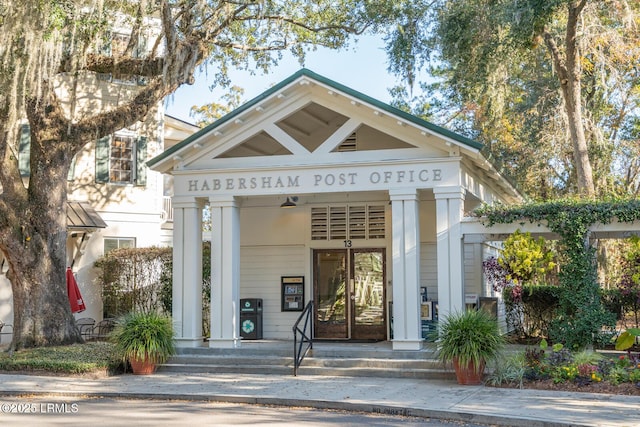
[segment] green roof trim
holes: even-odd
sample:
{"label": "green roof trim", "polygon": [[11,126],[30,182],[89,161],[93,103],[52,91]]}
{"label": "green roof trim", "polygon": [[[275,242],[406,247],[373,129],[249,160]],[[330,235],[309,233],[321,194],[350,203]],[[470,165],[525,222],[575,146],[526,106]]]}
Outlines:
{"label": "green roof trim", "polygon": [[147,166],[153,166],[189,145],[195,140],[228,122],[285,87],[302,77],[307,77],[331,87],[336,90],[358,99],[379,109],[446,137],[477,150],[481,150],[485,146],[478,142],[419,118],[411,114],[391,106],[353,89],[322,76],[306,68],[302,68],[292,75],[241,106],[190,136],[184,140],[155,157],[147,161]]}

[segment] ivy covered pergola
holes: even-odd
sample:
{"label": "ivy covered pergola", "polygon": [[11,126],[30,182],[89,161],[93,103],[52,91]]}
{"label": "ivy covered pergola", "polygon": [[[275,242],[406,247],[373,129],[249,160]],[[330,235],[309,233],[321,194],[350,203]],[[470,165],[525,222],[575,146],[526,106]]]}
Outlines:
{"label": "ivy covered pergola", "polygon": [[461,224],[464,242],[502,241],[517,230],[552,240],[558,240],[568,262],[560,268],[559,280],[562,288],[557,318],[553,320],[551,331],[554,339],[574,347],[584,347],[592,343],[603,328],[615,326],[615,318],[601,306],[598,294],[600,285],[597,280],[596,241],[602,239],[621,239],[640,234],[640,200],[600,201],[566,200],[542,203],[532,203],[515,206],[484,206],[474,212],[475,217],[467,217]]}

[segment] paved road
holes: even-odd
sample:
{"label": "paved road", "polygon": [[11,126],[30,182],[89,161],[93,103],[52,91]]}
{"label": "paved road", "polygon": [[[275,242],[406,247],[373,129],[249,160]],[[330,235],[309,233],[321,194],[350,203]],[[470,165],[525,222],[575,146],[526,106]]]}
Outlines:
{"label": "paved road", "polygon": [[102,424],[112,427],[167,426],[240,426],[257,425],[266,427],[287,426],[374,426],[378,427],[393,426],[461,427],[486,427],[482,425],[411,417],[298,408],[273,407],[254,405],[189,401],[131,400],[104,398],[71,399],[56,397],[39,397],[35,398],[25,397],[0,397],[0,425],[5,426],[90,426],[98,421]]}

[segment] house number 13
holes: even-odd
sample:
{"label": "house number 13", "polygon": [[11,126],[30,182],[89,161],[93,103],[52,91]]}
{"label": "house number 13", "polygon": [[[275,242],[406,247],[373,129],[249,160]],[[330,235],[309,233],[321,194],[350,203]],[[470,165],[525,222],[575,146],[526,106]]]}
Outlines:
{"label": "house number 13", "polygon": [[344,240],[344,245],[347,249],[348,248],[352,247],[352,241],[350,240]]}

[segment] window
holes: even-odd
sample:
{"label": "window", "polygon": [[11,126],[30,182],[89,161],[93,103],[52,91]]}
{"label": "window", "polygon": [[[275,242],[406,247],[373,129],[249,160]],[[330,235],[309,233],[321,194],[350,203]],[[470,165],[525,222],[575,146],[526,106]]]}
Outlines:
{"label": "window", "polygon": [[116,56],[122,56],[125,52],[130,40],[130,36],[128,34],[114,33],[113,32],[111,42],[111,55]]}
{"label": "window", "polygon": [[96,182],[102,183],[146,185],[146,167],[145,163],[147,147],[147,138],[123,134],[115,134],[108,137],[102,138],[96,142]]}
{"label": "window", "polygon": [[133,183],[133,168],[135,159],[134,152],[135,154],[134,148],[135,142],[133,137],[127,136],[119,136],[115,135],[111,142],[109,179],[111,183]]}
{"label": "window", "polygon": [[[109,56],[118,57],[124,55],[131,40],[131,35],[128,33],[114,32],[106,33],[106,36],[100,48],[101,54]],[[147,36],[140,34],[137,41],[134,45],[131,55],[134,58],[142,57],[147,51]]]}
{"label": "window", "polygon": [[122,248],[135,248],[135,238],[118,238],[114,237],[112,238],[104,238],[104,254],[106,254],[112,250]]}
{"label": "window", "polygon": [[[99,52],[103,55],[116,57],[120,57],[124,55],[131,40],[130,34],[126,33],[111,32],[107,33],[99,48]],[[147,78],[142,76],[128,75],[122,75],[116,76],[109,73],[100,73],[96,76],[99,80],[130,85],[147,85]],[[148,53],[147,43],[147,39],[144,35],[140,35],[136,44],[134,44],[131,54],[131,58],[139,58]]]}

